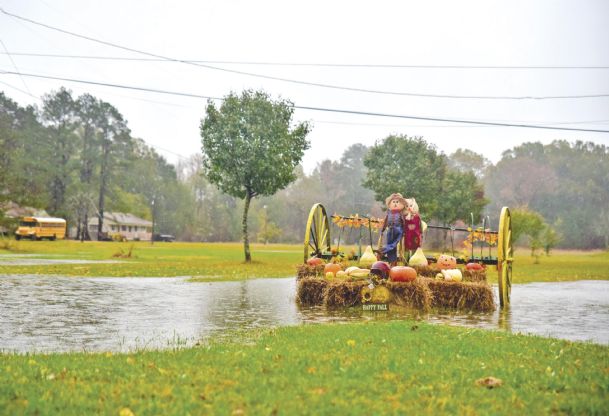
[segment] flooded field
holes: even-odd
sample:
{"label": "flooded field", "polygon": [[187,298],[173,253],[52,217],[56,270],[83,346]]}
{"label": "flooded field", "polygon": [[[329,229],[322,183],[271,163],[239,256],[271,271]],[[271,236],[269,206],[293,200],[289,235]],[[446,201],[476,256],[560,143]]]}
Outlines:
{"label": "flooded field", "polygon": [[320,307],[300,308],[295,303],[296,279],[258,279],[238,282],[190,283],[181,278],[77,278],[42,276],[0,276],[0,351],[126,351],[142,348],[162,348],[193,344],[199,340],[226,334],[230,330],[315,323],[418,318],[434,323],[444,323],[542,335],[573,340],[586,340],[609,345],[609,281],[584,281],[557,283],[540,283],[517,285],[512,290],[512,305],[510,310],[485,314],[467,314],[437,311],[426,314],[410,311],[393,309],[387,312],[364,312],[360,310],[328,311]]}

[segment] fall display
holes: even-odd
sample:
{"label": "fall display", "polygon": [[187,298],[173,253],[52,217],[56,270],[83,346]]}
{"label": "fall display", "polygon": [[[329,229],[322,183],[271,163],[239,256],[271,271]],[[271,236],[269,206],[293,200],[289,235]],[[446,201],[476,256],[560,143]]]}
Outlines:
{"label": "fall display", "polygon": [[[490,310],[494,308],[492,288],[487,284],[487,266],[497,266],[499,303],[502,307],[509,305],[513,258],[511,220],[510,211],[506,206],[501,210],[498,231],[493,231],[488,226],[490,218],[484,218],[480,227],[475,226],[472,214],[470,226],[428,224],[421,220],[418,206],[414,198],[404,198],[400,193],[393,193],[386,199],[387,211],[383,220],[374,217],[355,214],[345,216],[334,214],[329,218],[322,204],[314,204],[310,211],[305,231],[304,262],[298,268],[298,299],[301,304],[318,304],[330,307],[374,304],[383,299],[392,304],[401,304],[424,308],[431,306],[475,310]],[[439,254],[423,252],[426,233],[440,230],[445,239]],[[337,229],[338,238],[331,239],[332,229]],[[374,240],[378,240],[378,250],[372,250]],[[458,233],[466,233],[465,237],[454,237]],[[323,291],[312,295],[310,291]]]}

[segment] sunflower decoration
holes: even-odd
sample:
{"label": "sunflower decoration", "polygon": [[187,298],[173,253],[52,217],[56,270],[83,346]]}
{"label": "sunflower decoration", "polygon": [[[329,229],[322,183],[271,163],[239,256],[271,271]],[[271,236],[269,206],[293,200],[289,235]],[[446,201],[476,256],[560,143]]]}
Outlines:
{"label": "sunflower decoration", "polygon": [[391,299],[391,292],[385,285],[380,285],[375,287],[372,291],[371,298],[371,302],[379,304],[389,303]]}
{"label": "sunflower decoration", "polygon": [[362,303],[367,303],[382,304],[389,303],[391,299],[391,291],[387,287],[383,285],[376,286],[372,285],[365,286],[361,289],[361,293]]}
{"label": "sunflower decoration", "polygon": [[374,289],[372,289],[368,286],[364,286],[361,290],[362,303],[367,303],[371,301],[373,292]]}

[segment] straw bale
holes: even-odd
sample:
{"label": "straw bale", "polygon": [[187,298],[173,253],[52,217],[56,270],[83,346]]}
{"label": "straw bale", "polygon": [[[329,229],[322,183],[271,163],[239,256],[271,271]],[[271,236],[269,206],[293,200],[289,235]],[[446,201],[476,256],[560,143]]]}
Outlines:
{"label": "straw bale", "polygon": [[432,304],[432,294],[424,279],[418,278],[411,282],[396,282],[390,281],[386,283],[392,294],[393,303],[402,306],[426,310],[430,308]]}
{"label": "straw bale", "polygon": [[425,279],[428,286],[432,293],[433,297],[432,305],[435,307],[447,308],[485,312],[495,310],[494,294],[491,287],[485,282],[458,282],[441,280]]}
{"label": "straw bale", "polygon": [[481,270],[477,271],[473,270],[463,270],[463,281],[474,282],[486,282],[487,280],[486,274],[486,270]]}
{"label": "straw bale", "polygon": [[296,298],[299,303],[304,306],[308,306],[323,305],[326,288],[328,284],[328,280],[312,277],[305,277],[298,280]]}
{"label": "straw bale", "polygon": [[325,265],[321,264],[316,266],[311,266],[307,264],[300,264],[297,268],[297,280],[307,277],[324,277],[324,269]]}
{"label": "straw bale", "polygon": [[327,307],[347,307],[359,305],[361,304],[361,289],[370,283],[367,281],[348,281],[334,281],[328,284],[324,301]]}
{"label": "straw bale", "polygon": [[422,277],[435,278],[436,274],[440,271],[438,270],[437,270],[435,266],[431,266],[427,265],[429,266],[411,266],[417,271],[417,275]]}

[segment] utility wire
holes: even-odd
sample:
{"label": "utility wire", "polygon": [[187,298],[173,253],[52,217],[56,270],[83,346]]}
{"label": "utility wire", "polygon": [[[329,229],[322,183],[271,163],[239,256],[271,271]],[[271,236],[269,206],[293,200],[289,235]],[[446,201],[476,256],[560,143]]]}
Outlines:
{"label": "utility wire", "polygon": [[[336,109],[320,107],[293,105],[291,106],[296,109],[324,112],[381,117],[406,119],[456,123],[465,124],[507,127],[529,128],[555,130],[605,133],[609,133],[609,130],[557,127],[527,124],[518,124],[456,119],[433,117],[414,116],[353,110]],[[77,79],[15,72],[0,70],[1,74],[19,75],[29,77],[48,79],[87,84],[125,89],[188,97],[212,100],[225,100],[222,98],[196,94],[148,88],[101,82],[82,80]]]}
{"label": "utility wire", "polygon": [[[264,61],[217,60],[181,59],[179,60],[190,63],[221,64],[236,65],[269,66],[322,67],[351,68],[387,68],[420,69],[482,69],[505,70],[548,70],[552,69],[563,70],[604,70],[609,69],[609,66],[594,66],[590,65],[574,66],[521,66],[477,65],[416,65],[398,64],[332,63]],[[154,58],[144,58],[90,55],[50,54],[40,53],[12,52],[10,53],[15,56],[40,57],[57,58],[120,61],[166,62],[168,59]],[[6,53],[0,52],[1,55]]]}
{"label": "utility wire", "polygon": [[6,85],[8,87],[18,91],[26,95],[28,95],[36,99],[40,100],[41,98],[31,94],[29,92],[14,86],[5,82],[1,81],[0,80],[0,84]]}
{"label": "utility wire", "polygon": [[[8,56],[13,66],[17,72],[20,72],[13,58],[6,47],[1,38],[0,40],[0,44],[1,42],[3,48]],[[40,99],[37,97],[32,94],[23,77],[20,77],[22,82],[24,86],[27,91],[26,94],[34,98]]]}
{"label": "utility wire", "polygon": [[599,98],[609,97],[609,94],[562,95],[560,96],[472,96],[458,95],[430,94],[376,90],[304,81],[272,76],[236,70],[178,59],[144,51],[101,40],[66,30],[11,13],[6,11],[0,7],[0,11],[8,16],[62,33],[75,37],[119,49],[156,58],[219,71],[278,81],[302,85],[356,92],[389,95],[434,98],[462,99],[497,100],[533,100]]}

